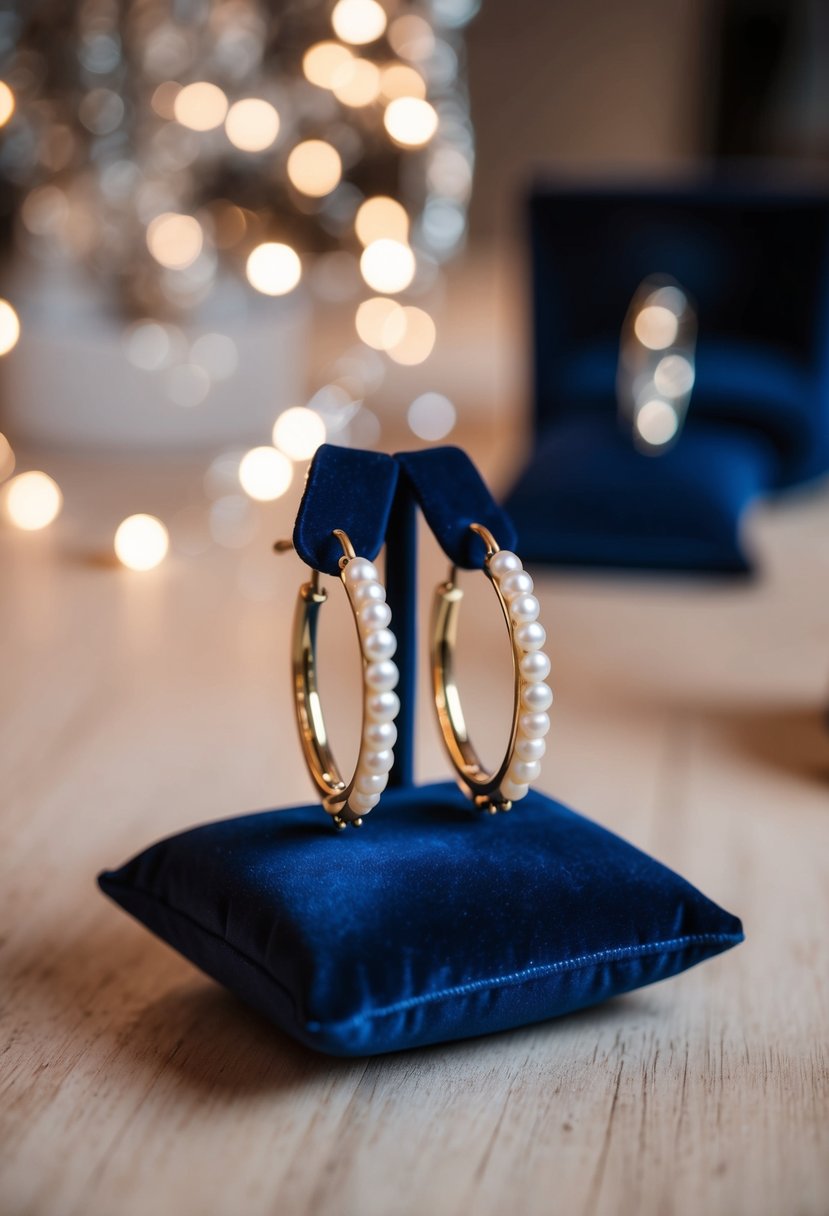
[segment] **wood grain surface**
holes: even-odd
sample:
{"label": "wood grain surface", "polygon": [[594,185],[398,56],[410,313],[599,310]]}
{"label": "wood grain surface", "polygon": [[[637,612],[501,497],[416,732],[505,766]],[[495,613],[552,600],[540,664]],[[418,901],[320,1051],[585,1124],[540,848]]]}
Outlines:
{"label": "wood grain surface", "polygon": [[[293,731],[285,635],[300,570],[295,558],[272,558],[268,543],[289,528],[298,492],[253,516],[247,545],[174,557],[149,576],[114,568],[106,554],[114,525],[131,510],[151,510],[173,520],[173,539],[195,551],[202,497],[194,469],[89,467],[64,460],[49,463],[67,493],[64,517],[46,534],[0,531],[0,673],[2,692],[0,855],[2,1034],[0,1085],[1,1216],[265,1216],[413,1216],[607,1214],[626,1216],[825,1216],[829,1209],[829,1085],[827,1075],[829,871],[829,500],[817,493],[753,517],[751,530],[763,573],[744,583],[543,573],[539,579],[558,699],[542,788],[654,853],[745,920],[746,944],[675,979],[565,1019],[475,1041],[353,1062],[328,1059],[296,1046],[103,899],[94,877],[158,837],[203,820],[310,798]],[[471,701],[492,707],[502,670],[473,660],[502,646],[496,606],[482,600],[467,622],[463,679]],[[346,619],[333,606],[323,676],[332,701],[356,679],[356,658],[335,645]],[[424,695],[418,775],[428,780],[448,774]],[[423,540],[423,599],[445,568],[429,538]],[[334,721],[335,740],[352,725],[345,701]],[[496,747],[498,712],[477,726]]]}

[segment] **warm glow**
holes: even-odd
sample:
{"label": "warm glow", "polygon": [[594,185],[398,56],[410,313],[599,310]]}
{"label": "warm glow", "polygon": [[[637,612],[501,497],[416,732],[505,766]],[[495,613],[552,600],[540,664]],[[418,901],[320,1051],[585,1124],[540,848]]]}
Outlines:
{"label": "warm glow", "polygon": [[339,0],[332,13],[332,24],[335,32],[342,41],[356,45],[364,45],[374,41],[385,32],[387,20],[386,13],[380,4],[373,0]]}
{"label": "warm glow", "polygon": [[4,81],[0,81],[0,127],[4,126],[14,114],[16,104],[14,95],[11,89]]}
{"label": "warm glow", "polygon": [[354,58],[342,65],[335,74],[331,87],[334,94],[341,103],[353,107],[365,106],[376,100],[380,91],[380,72],[376,65],[365,59]]}
{"label": "warm glow", "polygon": [[147,571],[159,565],[167,555],[169,547],[169,538],[167,528],[158,518],[147,514],[136,514],[124,519],[117,529],[114,538],[115,553],[122,564],[130,569],[137,571]]}
{"label": "warm glow", "polygon": [[20,474],[7,483],[5,490],[5,503],[6,511],[13,524],[26,531],[40,530],[52,523],[61,511],[63,499],[60,489],[52,478],[40,471],[31,471]]}
{"label": "warm glow", "polygon": [[315,44],[303,56],[303,70],[306,77],[311,83],[321,88],[332,88],[339,71],[353,59],[352,51],[336,42],[327,41]]}
{"label": "warm glow", "polygon": [[390,102],[384,114],[384,124],[388,133],[396,143],[408,147],[422,146],[430,140],[437,130],[438,116],[434,108],[427,101],[414,97],[400,97]]}
{"label": "warm glow", "polygon": [[239,482],[248,496],[258,501],[272,501],[283,495],[289,487],[293,476],[293,466],[286,455],[272,447],[263,446],[252,449],[245,454],[239,465]]}
{"label": "warm glow", "polygon": [[414,277],[416,266],[414,254],[408,245],[396,240],[383,238],[372,242],[365,248],[360,260],[360,268],[364,279],[371,288],[379,293],[394,294],[407,288]]}
{"label": "warm glow", "polygon": [[4,355],[11,351],[17,343],[20,333],[20,324],[18,316],[12,305],[6,300],[0,298],[0,356]]}
{"label": "warm glow", "polygon": [[267,100],[256,98],[248,98],[236,102],[230,107],[225,122],[225,129],[229,140],[237,148],[243,151],[254,152],[262,151],[271,146],[277,137],[279,131],[280,121],[277,110]]}
{"label": "warm glow", "polygon": [[387,350],[390,357],[399,364],[410,366],[416,365],[426,360],[431,353],[436,339],[436,327],[430,315],[420,308],[409,306],[400,309],[403,315],[404,331],[399,340],[388,346]]}
{"label": "warm glow", "polygon": [[335,148],[327,142],[320,140],[307,140],[295,146],[288,157],[287,166],[288,176],[296,189],[311,197],[323,197],[332,191],[339,183],[342,171],[341,159]]}
{"label": "warm glow", "polygon": [[173,104],[174,116],[179,123],[195,131],[209,131],[219,126],[224,122],[228,108],[228,103],[224,92],[216,85],[206,82],[195,82],[180,89],[176,95]]}
{"label": "warm glow", "polygon": [[374,297],[362,302],[356,311],[355,324],[357,332],[362,341],[374,349],[385,351],[400,342],[405,336],[405,310],[396,301],[383,297]]}
{"label": "warm glow", "polygon": [[658,392],[664,396],[675,397],[683,396],[689,392],[693,386],[695,376],[694,367],[688,359],[678,354],[671,354],[663,357],[656,366],[653,376],[654,386]]}
{"label": "warm glow", "polygon": [[424,18],[414,14],[404,14],[393,21],[390,27],[388,36],[391,46],[404,59],[415,61],[428,59],[433,53],[435,46],[435,37],[431,25]]}
{"label": "warm glow", "polygon": [[171,121],[175,116],[175,100],[181,90],[181,85],[175,81],[164,81],[156,87],[152,95],[150,104],[155,112],[161,117]]}
{"label": "warm glow", "polygon": [[16,462],[13,450],[5,435],[0,432],[0,481],[8,477],[13,473]]}
{"label": "warm glow", "polygon": [[426,94],[426,86],[423,77],[412,67],[402,64],[393,64],[382,70],[381,83],[381,91],[384,98],[390,101],[395,99],[404,97],[425,98]]}
{"label": "warm glow", "polygon": [[376,240],[388,238],[405,243],[408,239],[409,227],[409,217],[404,207],[394,199],[384,196],[375,196],[364,201],[358,209],[355,220],[355,228],[358,239],[365,246]]}
{"label": "warm glow", "polygon": [[667,348],[675,341],[678,331],[678,319],[673,311],[661,305],[647,305],[640,310],[634,322],[634,332],[639,341],[648,349],[659,350]]}
{"label": "warm glow", "polygon": [[636,428],[641,438],[648,444],[654,446],[660,446],[666,444],[676,435],[678,428],[678,417],[676,411],[672,405],[659,399],[654,399],[647,402],[637,411],[635,421]]}
{"label": "warm glow", "polygon": [[294,289],[300,281],[301,273],[301,265],[299,257],[290,246],[275,242],[266,242],[256,247],[247,258],[246,271],[248,280],[254,288],[264,294],[277,296],[286,294]]}
{"label": "warm glow", "polygon": [[454,427],[456,419],[455,408],[450,400],[438,392],[426,392],[415,399],[409,407],[407,418],[410,429],[419,437],[425,440],[434,441],[444,438]]}
{"label": "warm glow", "polygon": [[273,429],[273,444],[294,461],[309,460],[326,438],[326,427],[324,421],[316,411],[303,407],[293,407],[284,411],[277,419]]}
{"label": "warm glow", "polygon": [[183,269],[195,262],[201,252],[203,243],[203,233],[198,220],[192,216],[168,212],[155,217],[148,226],[146,236],[147,245],[153,257],[163,266],[170,269]]}

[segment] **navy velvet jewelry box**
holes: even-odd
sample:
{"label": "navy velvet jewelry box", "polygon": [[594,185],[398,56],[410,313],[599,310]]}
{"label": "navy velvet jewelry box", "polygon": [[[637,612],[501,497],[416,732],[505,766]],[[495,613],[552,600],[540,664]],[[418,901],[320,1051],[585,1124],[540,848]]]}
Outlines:
{"label": "navy velvet jewelry box", "polygon": [[[746,506],[758,496],[824,472],[829,466],[829,210],[825,196],[722,177],[684,188],[613,188],[539,187],[530,201],[534,318],[534,442],[531,460],[507,499],[526,559],[551,562],[726,571],[749,569],[741,528]],[[695,383],[685,426],[676,445],[659,456],[636,451],[629,432],[618,422],[615,385],[621,324],[634,293],[645,277],[659,273],[674,276],[693,297],[699,325]]]}

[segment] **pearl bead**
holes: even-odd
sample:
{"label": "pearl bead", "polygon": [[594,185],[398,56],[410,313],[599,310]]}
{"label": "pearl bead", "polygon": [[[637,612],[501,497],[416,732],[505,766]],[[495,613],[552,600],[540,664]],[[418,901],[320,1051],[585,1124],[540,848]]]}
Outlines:
{"label": "pearl bead", "polygon": [[393,752],[390,749],[377,752],[366,752],[362,758],[361,765],[368,773],[385,773],[389,772],[393,765],[394,759]]}
{"label": "pearl bead", "polygon": [[530,682],[545,680],[550,673],[551,665],[549,657],[542,651],[535,651],[524,655],[521,660],[519,666],[521,677]]}
{"label": "pearl bead", "polygon": [[378,581],[378,575],[377,569],[368,559],[361,557],[355,557],[348,562],[344,569],[343,576],[347,583],[365,582],[369,580]]}
{"label": "pearl bead", "polygon": [[358,792],[362,794],[379,795],[383,792],[387,785],[389,776],[385,773],[361,774],[356,777],[355,785]]}
{"label": "pearl bead", "polygon": [[516,554],[507,550],[500,550],[493,555],[489,561],[489,568],[493,575],[500,578],[501,576],[514,571],[520,571],[522,568],[522,563]]}
{"label": "pearl bead", "polygon": [[355,605],[361,605],[367,602],[385,603],[386,598],[386,592],[384,587],[379,581],[372,581],[353,583],[348,587]]}
{"label": "pearl bead", "polygon": [[526,709],[532,712],[540,712],[548,710],[553,701],[553,694],[551,688],[543,682],[527,684],[521,691],[521,702]]}
{"label": "pearl bead", "polygon": [[389,626],[391,622],[391,610],[386,602],[370,601],[360,607],[357,614],[360,625],[367,630],[383,629]]}
{"label": "pearl bead", "polygon": [[523,650],[529,652],[537,651],[543,647],[546,641],[546,632],[538,620],[520,625],[516,630],[515,635],[516,642]]}
{"label": "pearl bead", "polygon": [[400,711],[400,702],[396,692],[380,692],[369,697],[366,704],[366,714],[369,720],[377,722],[388,722],[393,720]]}
{"label": "pearl bead", "polygon": [[540,612],[540,605],[538,600],[533,594],[524,594],[516,597],[510,602],[509,609],[511,617],[518,625],[536,621]]}
{"label": "pearl bead", "polygon": [[399,678],[398,668],[392,660],[388,659],[377,662],[372,662],[365,669],[364,676],[367,686],[377,692],[385,692],[393,690],[397,685]]}
{"label": "pearl bead", "polygon": [[351,809],[359,814],[366,814],[372,810],[377,804],[380,798],[380,794],[366,794],[357,792],[353,792],[348,799],[348,804]]}
{"label": "pearl bead", "polygon": [[397,739],[397,729],[393,722],[384,722],[382,723],[368,723],[363,733],[363,739],[367,746],[376,750],[385,750],[393,747]]}
{"label": "pearl bead", "polygon": [[513,759],[509,771],[509,778],[518,784],[527,784],[538,779],[541,769],[540,763],[536,760],[532,761],[525,761],[518,759]]}
{"label": "pearl bead", "polygon": [[396,651],[397,645],[395,635],[388,629],[382,628],[368,634],[364,641],[364,652],[367,658],[372,661],[390,660]]}
{"label": "pearl bead", "polygon": [[499,581],[499,587],[505,598],[509,600],[515,596],[532,593],[534,586],[533,579],[525,570],[511,572]]}
{"label": "pearl bead", "polygon": [[527,795],[528,791],[528,785],[516,783],[507,777],[500,785],[500,793],[506,798],[513,802],[519,801]]}
{"label": "pearl bead", "polygon": [[519,719],[518,727],[521,734],[528,738],[543,738],[550,730],[550,718],[546,712],[523,713]]}
{"label": "pearl bead", "polygon": [[515,744],[515,752],[516,756],[523,760],[532,761],[538,761],[543,757],[546,751],[546,743],[544,737],[518,737]]}

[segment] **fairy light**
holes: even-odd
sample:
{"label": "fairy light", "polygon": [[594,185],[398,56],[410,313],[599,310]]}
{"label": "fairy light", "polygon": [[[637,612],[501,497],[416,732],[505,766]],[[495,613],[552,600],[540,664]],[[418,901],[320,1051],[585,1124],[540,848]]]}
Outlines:
{"label": "fairy light", "polygon": [[636,429],[644,442],[652,446],[662,446],[668,443],[677,433],[679,422],[676,410],[671,404],[659,399],[653,399],[643,404],[636,413],[635,423]]}
{"label": "fairy light", "polygon": [[315,44],[306,51],[302,63],[304,75],[309,82],[321,88],[331,89],[339,72],[353,60],[353,53],[340,43],[326,41]]}
{"label": "fairy light", "polygon": [[403,243],[407,243],[409,232],[409,217],[405,209],[398,201],[386,196],[375,196],[364,201],[358,209],[355,219],[355,229],[358,239],[365,246],[378,239],[389,238]]}
{"label": "fairy light", "polygon": [[422,76],[413,67],[403,64],[392,64],[382,69],[381,80],[381,94],[388,101],[404,97],[411,97],[423,99],[426,97],[426,85]]}
{"label": "fairy light", "polygon": [[7,482],[4,488],[5,508],[8,517],[15,526],[26,531],[37,531],[49,526],[57,517],[62,509],[63,497],[60,489],[56,482],[44,472],[32,470],[18,475]]}
{"label": "fairy light", "polygon": [[358,306],[355,316],[355,325],[358,335],[364,343],[376,350],[387,351],[405,337],[406,322],[404,308],[396,301],[383,297],[374,297],[364,301]]}
{"label": "fairy light", "polygon": [[168,269],[185,269],[195,262],[202,250],[203,244],[203,234],[201,226],[196,218],[188,215],[167,212],[155,217],[147,227],[146,240],[149,251],[158,263]]}
{"label": "fairy light", "polygon": [[346,62],[335,74],[331,87],[335,96],[342,104],[355,108],[366,106],[376,100],[380,92],[380,71],[376,65],[365,59],[355,58]]}
{"label": "fairy light", "polygon": [[114,550],[119,560],[125,567],[138,572],[146,572],[158,566],[167,555],[169,548],[169,535],[166,527],[161,520],[154,516],[146,514],[135,514],[124,519],[116,530],[114,538]]}
{"label": "fairy light", "polygon": [[377,40],[385,31],[387,22],[385,10],[376,0],[338,0],[331,15],[332,25],[337,36],[344,42],[354,45],[365,45]]}
{"label": "fairy light", "polygon": [[6,299],[0,299],[0,356],[4,355],[11,351],[17,343],[20,335],[20,324],[18,316],[13,306]]}
{"label": "fairy light", "polygon": [[284,453],[272,447],[262,446],[249,450],[242,458],[239,465],[239,482],[242,488],[249,497],[257,501],[272,501],[282,496],[289,488],[293,474],[293,465]]}
{"label": "fairy light", "polygon": [[371,242],[364,250],[360,260],[361,273],[368,286],[379,293],[394,294],[404,290],[412,282],[416,268],[415,256],[409,246],[397,240],[383,238]]}
{"label": "fairy light", "polygon": [[287,168],[289,179],[297,190],[310,197],[323,197],[331,192],[338,184],[341,178],[342,168],[340,156],[334,147],[325,141],[313,139],[305,141],[295,146],[288,157]]}
{"label": "fairy light", "polygon": [[249,283],[258,291],[269,296],[281,296],[289,293],[299,284],[302,271],[300,259],[295,251],[288,245],[277,242],[266,242],[255,247],[247,259],[246,272]]}
{"label": "fairy light", "polygon": [[679,323],[676,315],[670,308],[653,303],[642,308],[637,315],[634,324],[634,333],[642,345],[652,350],[660,350],[670,347],[678,335]]}
{"label": "fairy light", "polygon": [[293,461],[308,461],[326,440],[326,424],[317,412],[306,407],[291,407],[281,413],[275,423],[273,430],[273,444]]}
{"label": "fairy light", "polygon": [[205,132],[217,128],[224,122],[228,109],[228,101],[223,91],[217,86],[209,82],[199,81],[185,86],[178,91],[173,102],[173,112],[176,120],[182,125],[194,131]]}
{"label": "fairy light", "polygon": [[418,147],[428,143],[438,129],[438,115],[433,106],[426,101],[416,97],[399,97],[389,103],[384,114],[384,125],[391,138],[398,144],[405,147]]}
{"label": "fairy light", "polygon": [[15,112],[16,104],[14,94],[8,84],[4,81],[0,81],[0,127],[5,126],[9,121]]}
{"label": "fairy light", "polygon": [[428,358],[434,347],[436,339],[436,328],[433,320],[428,313],[418,307],[408,306],[401,309],[403,326],[403,333],[397,341],[392,343],[386,348],[390,358],[401,365],[412,366],[422,363]]}
{"label": "fairy light", "polygon": [[237,149],[248,152],[260,152],[270,147],[278,136],[280,125],[279,115],[275,107],[266,100],[258,98],[246,98],[236,102],[230,107],[225,120],[225,130],[229,140]]}

